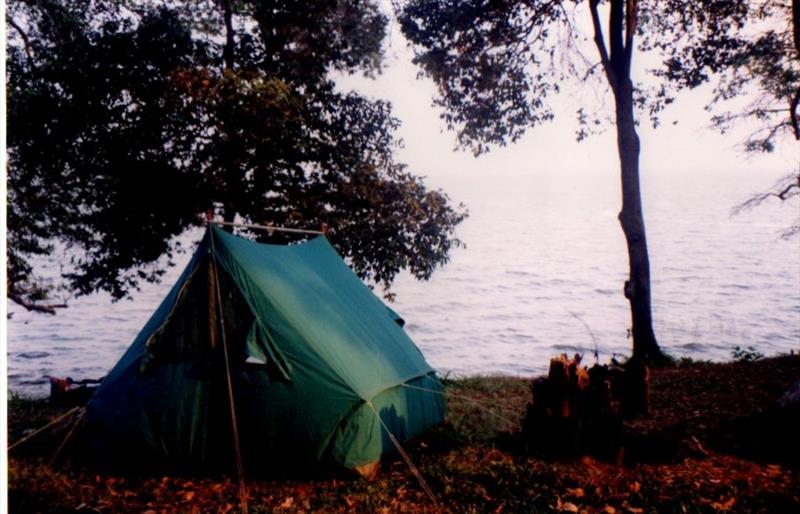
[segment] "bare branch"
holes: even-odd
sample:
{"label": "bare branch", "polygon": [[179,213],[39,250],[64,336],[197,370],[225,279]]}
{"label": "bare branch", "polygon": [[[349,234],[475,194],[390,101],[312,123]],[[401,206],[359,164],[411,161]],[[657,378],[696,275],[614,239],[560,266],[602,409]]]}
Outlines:
{"label": "bare branch", "polygon": [[24,44],[24,49],[31,64],[35,69],[35,61],[33,57],[32,50],[32,45],[28,36],[26,32],[9,16],[7,19],[8,24],[17,31],[20,35],[22,39]]}
{"label": "bare branch", "polygon": [[66,308],[69,306],[65,303],[59,304],[41,304],[29,301],[19,294],[14,293],[10,293],[6,296],[14,302],[29,311],[44,313],[54,315],[56,314],[56,309]]}

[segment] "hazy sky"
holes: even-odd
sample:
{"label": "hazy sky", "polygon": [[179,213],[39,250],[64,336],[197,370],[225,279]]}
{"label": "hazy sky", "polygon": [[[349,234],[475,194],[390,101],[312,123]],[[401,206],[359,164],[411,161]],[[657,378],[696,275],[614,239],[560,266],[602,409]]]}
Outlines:
{"label": "hazy sky", "polygon": [[[399,161],[409,164],[412,172],[429,177],[430,185],[440,185],[439,177],[453,173],[599,173],[618,174],[618,166],[614,127],[610,125],[604,133],[579,143],[575,139],[576,86],[565,85],[566,92],[555,100],[556,120],[531,129],[521,141],[504,148],[495,148],[488,154],[475,159],[470,152],[453,151],[456,139],[439,118],[440,111],[430,105],[436,89],[428,78],[416,79],[418,70],[411,62],[412,53],[394,21],[386,53],[387,66],[383,74],[375,80],[349,79],[343,82],[372,96],[388,99],[393,103],[395,115],[403,121],[399,133],[406,145],[399,155]],[[747,155],[738,147],[748,130],[742,126],[725,137],[709,126],[709,114],[703,108],[709,97],[710,89],[685,93],[663,114],[661,127],[653,129],[645,119],[639,128],[642,145],[641,170],[643,177],[653,173],[718,173],[731,170],[750,170],[764,174],[764,188],[770,186],[774,179],[797,169],[798,149],[796,142],[785,140],[774,154]],[[634,60],[638,73],[642,73],[647,64],[645,55],[636,54]],[[593,59],[595,54],[586,52]]]}

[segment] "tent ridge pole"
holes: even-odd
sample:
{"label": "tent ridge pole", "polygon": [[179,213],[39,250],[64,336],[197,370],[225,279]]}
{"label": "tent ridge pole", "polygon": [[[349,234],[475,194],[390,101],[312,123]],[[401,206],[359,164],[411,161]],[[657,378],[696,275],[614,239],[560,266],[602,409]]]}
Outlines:
{"label": "tent ridge pole", "polygon": [[280,226],[230,222],[213,220],[208,219],[206,222],[214,225],[253,229],[291,233],[322,235],[326,235],[326,231],[293,228]]}

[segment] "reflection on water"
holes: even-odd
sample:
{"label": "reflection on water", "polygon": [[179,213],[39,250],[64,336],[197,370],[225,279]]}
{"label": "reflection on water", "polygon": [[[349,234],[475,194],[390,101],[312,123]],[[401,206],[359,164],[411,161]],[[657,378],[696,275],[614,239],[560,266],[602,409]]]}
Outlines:
{"label": "reflection on water", "polygon": [[[467,203],[471,214],[458,233],[468,247],[454,251],[451,262],[428,282],[419,283],[404,275],[396,285],[397,301],[393,307],[407,320],[406,328],[436,370],[459,374],[496,373],[527,375],[544,371],[549,357],[560,352],[592,352],[596,338],[602,358],[629,352],[627,303],[621,293],[627,265],[624,240],[616,219],[619,202],[618,182],[606,176],[504,176],[489,173],[479,176],[454,176],[444,187],[453,199]],[[778,240],[776,234],[794,217],[797,206],[772,205],[741,216],[729,217],[730,207],[764,183],[763,179],[745,174],[725,177],[654,176],[645,181],[645,212],[652,266],[654,315],[659,341],[670,353],[704,359],[728,359],[734,346],[754,346],[765,355],[800,349],[800,253],[796,243]],[[9,389],[33,396],[47,393],[46,374],[82,378],[103,376],[122,354],[181,271],[177,268],[161,286],[145,285],[133,300],[111,304],[103,294],[81,299],[54,317],[30,314],[12,305],[13,318],[9,323]]]}

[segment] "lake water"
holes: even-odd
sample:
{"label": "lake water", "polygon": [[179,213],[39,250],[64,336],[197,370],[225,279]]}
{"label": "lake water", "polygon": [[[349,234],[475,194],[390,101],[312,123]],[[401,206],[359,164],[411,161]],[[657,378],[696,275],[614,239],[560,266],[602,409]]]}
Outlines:
{"label": "lake water", "polygon": [[[407,320],[407,330],[433,366],[443,374],[506,374],[526,376],[544,371],[551,356],[563,352],[592,352],[596,338],[603,362],[614,353],[626,355],[630,352],[628,304],[620,292],[628,269],[624,240],[616,218],[620,203],[618,178],[607,175],[465,173],[437,176],[435,184],[469,207],[470,217],[458,230],[467,247],[453,252],[452,261],[427,282],[417,282],[403,275],[396,285],[397,299],[393,307]],[[734,346],[752,346],[765,355],[800,350],[800,252],[797,239],[785,242],[776,235],[798,215],[798,205],[772,204],[732,218],[731,207],[770,182],[752,172],[720,175],[657,175],[644,178],[644,203],[651,258],[655,328],[660,344],[672,355],[714,360],[729,359]],[[8,389],[35,397],[48,393],[47,375],[96,378],[105,374],[125,350],[181,271],[175,268],[162,285],[145,285],[133,300],[111,304],[103,294],[75,300],[56,316],[35,315],[10,304],[8,328]]]}

